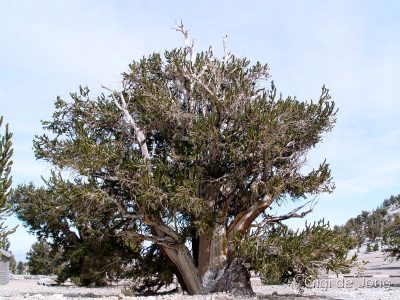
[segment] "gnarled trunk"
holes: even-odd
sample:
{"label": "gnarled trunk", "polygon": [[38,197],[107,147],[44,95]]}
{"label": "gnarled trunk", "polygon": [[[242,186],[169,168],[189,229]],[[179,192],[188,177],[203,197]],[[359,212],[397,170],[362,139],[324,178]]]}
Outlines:
{"label": "gnarled trunk", "polygon": [[226,229],[224,225],[216,225],[211,234],[211,235],[204,234],[200,236],[199,244],[198,259],[198,266],[199,274],[202,278],[206,273],[208,271],[214,271],[222,268],[226,266],[227,261],[227,257],[228,243],[226,233]]}
{"label": "gnarled trunk", "polygon": [[[243,261],[235,257],[231,251],[229,245],[232,241],[236,233],[246,233],[254,219],[267,207],[271,204],[272,200],[268,198],[260,202],[255,204],[248,209],[237,216],[227,227],[226,212],[219,215],[211,232],[200,235],[192,240],[192,257],[185,245],[170,247],[166,245],[159,245],[163,254],[168,258],[175,267],[175,273],[183,289],[190,294],[210,293],[219,292],[229,292],[239,295],[254,295],[250,281],[250,274]],[[210,210],[216,198],[216,191],[209,187],[206,198],[209,198]],[[166,232],[162,230],[157,230],[157,226],[153,226],[154,233],[160,237],[164,237]]]}
{"label": "gnarled trunk", "polygon": [[243,263],[243,261],[237,258],[235,258],[230,262],[223,268],[207,274],[205,275],[213,275],[206,278],[203,278],[204,282],[203,283],[204,289],[207,293],[222,292],[227,292],[231,293],[235,295],[250,296],[254,295],[251,285],[250,278],[250,273]]}
{"label": "gnarled trunk", "polygon": [[[250,282],[250,274],[240,259],[234,259],[228,262],[228,244],[226,228],[224,225],[216,225],[211,235],[200,235],[199,242],[192,245],[199,247],[192,253],[198,253],[198,257],[193,259],[188,250],[184,245],[175,248],[159,245],[164,256],[168,258],[175,267],[175,273],[182,288],[190,294],[204,294],[218,292],[229,292],[238,295],[254,295]],[[197,261],[197,268],[195,262],[195,261]]]}
{"label": "gnarled trunk", "polygon": [[185,246],[181,246],[177,248],[172,248],[164,246],[159,246],[162,252],[173,264],[176,268],[175,273],[182,288],[192,295],[197,294],[203,293],[203,289],[201,279],[198,275],[198,273],[191,256],[189,252]]}
{"label": "gnarled trunk", "polygon": [[229,292],[238,295],[253,295],[254,293],[251,287],[249,272],[240,259],[235,259],[229,262],[228,255],[229,250],[226,227],[224,224],[217,224],[212,232],[212,236],[210,237],[206,235],[200,237],[199,248],[199,264],[198,268],[204,293],[225,292]]}
{"label": "gnarled trunk", "polygon": [[[186,246],[177,244],[173,246],[159,244],[160,249],[163,254],[175,267],[175,273],[181,286],[185,290],[190,294],[198,294],[202,293],[202,288],[201,281],[192,257],[189,252]],[[165,230],[162,230],[161,225],[152,225],[152,233],[159,237],[163,237],[167,236]]]}

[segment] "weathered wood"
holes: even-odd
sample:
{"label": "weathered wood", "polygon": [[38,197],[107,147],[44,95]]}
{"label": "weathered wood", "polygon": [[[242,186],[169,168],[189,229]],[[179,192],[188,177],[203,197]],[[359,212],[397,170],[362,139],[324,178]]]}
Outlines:
{"label": "weathered wood", "polygon": [[261,201],[254,204],[248,209],[239,214],[235,218],[228,227],[227,232],[227,237],[228,241],[232,241],[236,233],[244,234],[247,233],[251,225],[260,214],[267,208],[271,205],[273,201],[273,197],[267,197]]}
{"label": "weathered wood", "polygon": [[198,252],[198,273],[200,278],[203,278],[204,274],[207,272],[210,255],[210,250],[211,236],[206,234],[202,234],[199,238],[198,248],[199,248],[197,252]]}
{"label": "weathered wood", "polygon": [[[198,275],[197,269],[187,247],[185,245],[181,245],[177,243],[177,245],[173,247],[169,246],[159,245],[160,248],[165,257],[167,257],[171,263],[175,266],[176,275],[183,289],[187,291],[190,295],[199,294],[203,291],[200,278]],[[152,231],[156,236],[163,237],[165,236],[165,230],[160,229],[157,225],[152,226]]]}
{"label": "weathered wood", "polygon": [[254,294],[251,285],[250,277],[250,273],[245,266],[243,262],[239,259],[235,258],[230,264],[221,269],[213,271],[207,271],[207,272],[203,281],[203,289],[205,293],[228,292],[235,295],[240,296],[253,296]]}
{"label": "weathered wood", "polygon": [[205,273],[209,270],[213,271],[222,268],[226,265],[227,260],[228,244],[226,233],[226,229],[225,225],[221,225],[217,224],[210,235],[201,235],[199,245],[199,255],[198,272],[200,277],[203,277]]}

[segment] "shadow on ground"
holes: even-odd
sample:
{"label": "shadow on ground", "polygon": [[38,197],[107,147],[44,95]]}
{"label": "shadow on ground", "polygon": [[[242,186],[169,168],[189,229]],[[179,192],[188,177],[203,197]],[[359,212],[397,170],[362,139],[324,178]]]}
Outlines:
{"label": "shadow on ground", "polygon": [[335,298],[326,296],[316,295],[304,295],[292,293],[289,294],[281,294],[263,295],[259,295],[258,294],[257,299],[262,299],[281,300],[289,300],[293,299],[304,300],[341,300],[341,298]]}

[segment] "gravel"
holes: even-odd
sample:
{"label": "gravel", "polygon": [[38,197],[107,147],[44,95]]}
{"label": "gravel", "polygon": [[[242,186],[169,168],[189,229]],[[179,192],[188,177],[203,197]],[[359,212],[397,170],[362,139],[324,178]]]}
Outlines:
{"label": "gravel", "polygon": [[[266,286],[261,284],[259,278],[252,278],[252,282],[253,288],[257,295],[251,299],[295,299],[303,300],[310,299],[315,300],[322,299],[326,300],[347,299],[399,299],[400,289],[398,282],[395,287],[391,282],[394,278],[342,278],[322,279],[311,288],[306,288],[301,294],[294,285],[276,285]],[[7,285],[0,286],[0,299],[9,300],[20,300],[24,299],[41,300],[92,300],[101,299],[120,300],[143,299],[150,300],[154,299],[171,300],[202,300],[249,299],[251,298],[240,298],[227,294],[221,293],[210,295],[189,296],[178,293],[159,296],[139,297],[126,297],[121,294],[121,286],[116,286],[96,288],[88,288],[72,286],[45,286],[37,284],[37,279],[15,279],[10,281]],[[383,284],[383,280],[386,280],[386,285]]]}

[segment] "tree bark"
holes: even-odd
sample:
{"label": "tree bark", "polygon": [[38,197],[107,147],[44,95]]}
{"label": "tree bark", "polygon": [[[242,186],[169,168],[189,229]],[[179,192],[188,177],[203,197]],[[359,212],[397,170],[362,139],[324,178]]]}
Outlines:
{"label": "tree bark", "polygon": [[226,266],[227,258],[228,244],[225,225],[216,225],[213,230],[211,235],[204,234],[200,236],[199,247],[199,253],[198,266],[199,274],[202,278],[208,270],[214,271],[222,268]]}
{"label": "tree bark", "polygon": [[213,229],[211,237],[206,235],[200,237],[199,250],[199,255],[200,253],[198,271],[202,281],[203,291],[205,293],[224,292],[229,292],[236,295],[245,295],[250,296],[254,294],[250,281],[250,273],[241,261],[237,259],[230,261],[228,259],[228,244],[227,233],[225,224],[217,224]]}
{"label": "tree bark", "polygon": [[266,197],[265,199],[252,205],[248,210],[244,211],[235,217],[235,218],[228,227],[227,234],[228,241],[232,241],[236,233],[245,234],[249,231],[251,225],[260,214],[267,208],[271,205],[273,201],[273,197]]}
{"label": "tree bark", "polygon": [[198,250],[193,251],[193,253],[198,253],[198,259],[197,257],[198,265],[198,273],[201,278],[203,278],[204,274],[207,272],[210,255],[210,250],[211,236],[210,236],[206,234],[202,234],[199,238],[198,246]]}
{"label": "tree bark", "polygon": [[[173,246],[159,245],[161,251],[175,267],[175,271],[179,282],[183,289],[187,291],[190,295],[198,294],[202,293],[202,287],[200,277],[198,276],[197,269],[191,256],[186,246],[177,244]],[[160,228],[155,224],[152,228],[152,232],[159,237],[163,237],[166,236],[165,231]]]}
{"label": "tree bark", "polygon": [[203,287],[192,258],[189,252],[185,246],[181,246],[178,248],[171,248],[164,246],[159,246],[162,252],[173,264],[176,268],[176,275],[181,286],[183,290],[185,290],[192,295],[199,294],[203,293]]}
{"label": "tree bark", "polygon": [[208,272],[205,276],[209,275],[204,282],[204,291],[207,293],[224,292],[228,292],[238,296],[253,296],[254,294],[251,286],[250,277],[250,273],[241,260],[236,258],[223,268],[215,271],[212,273]]}

